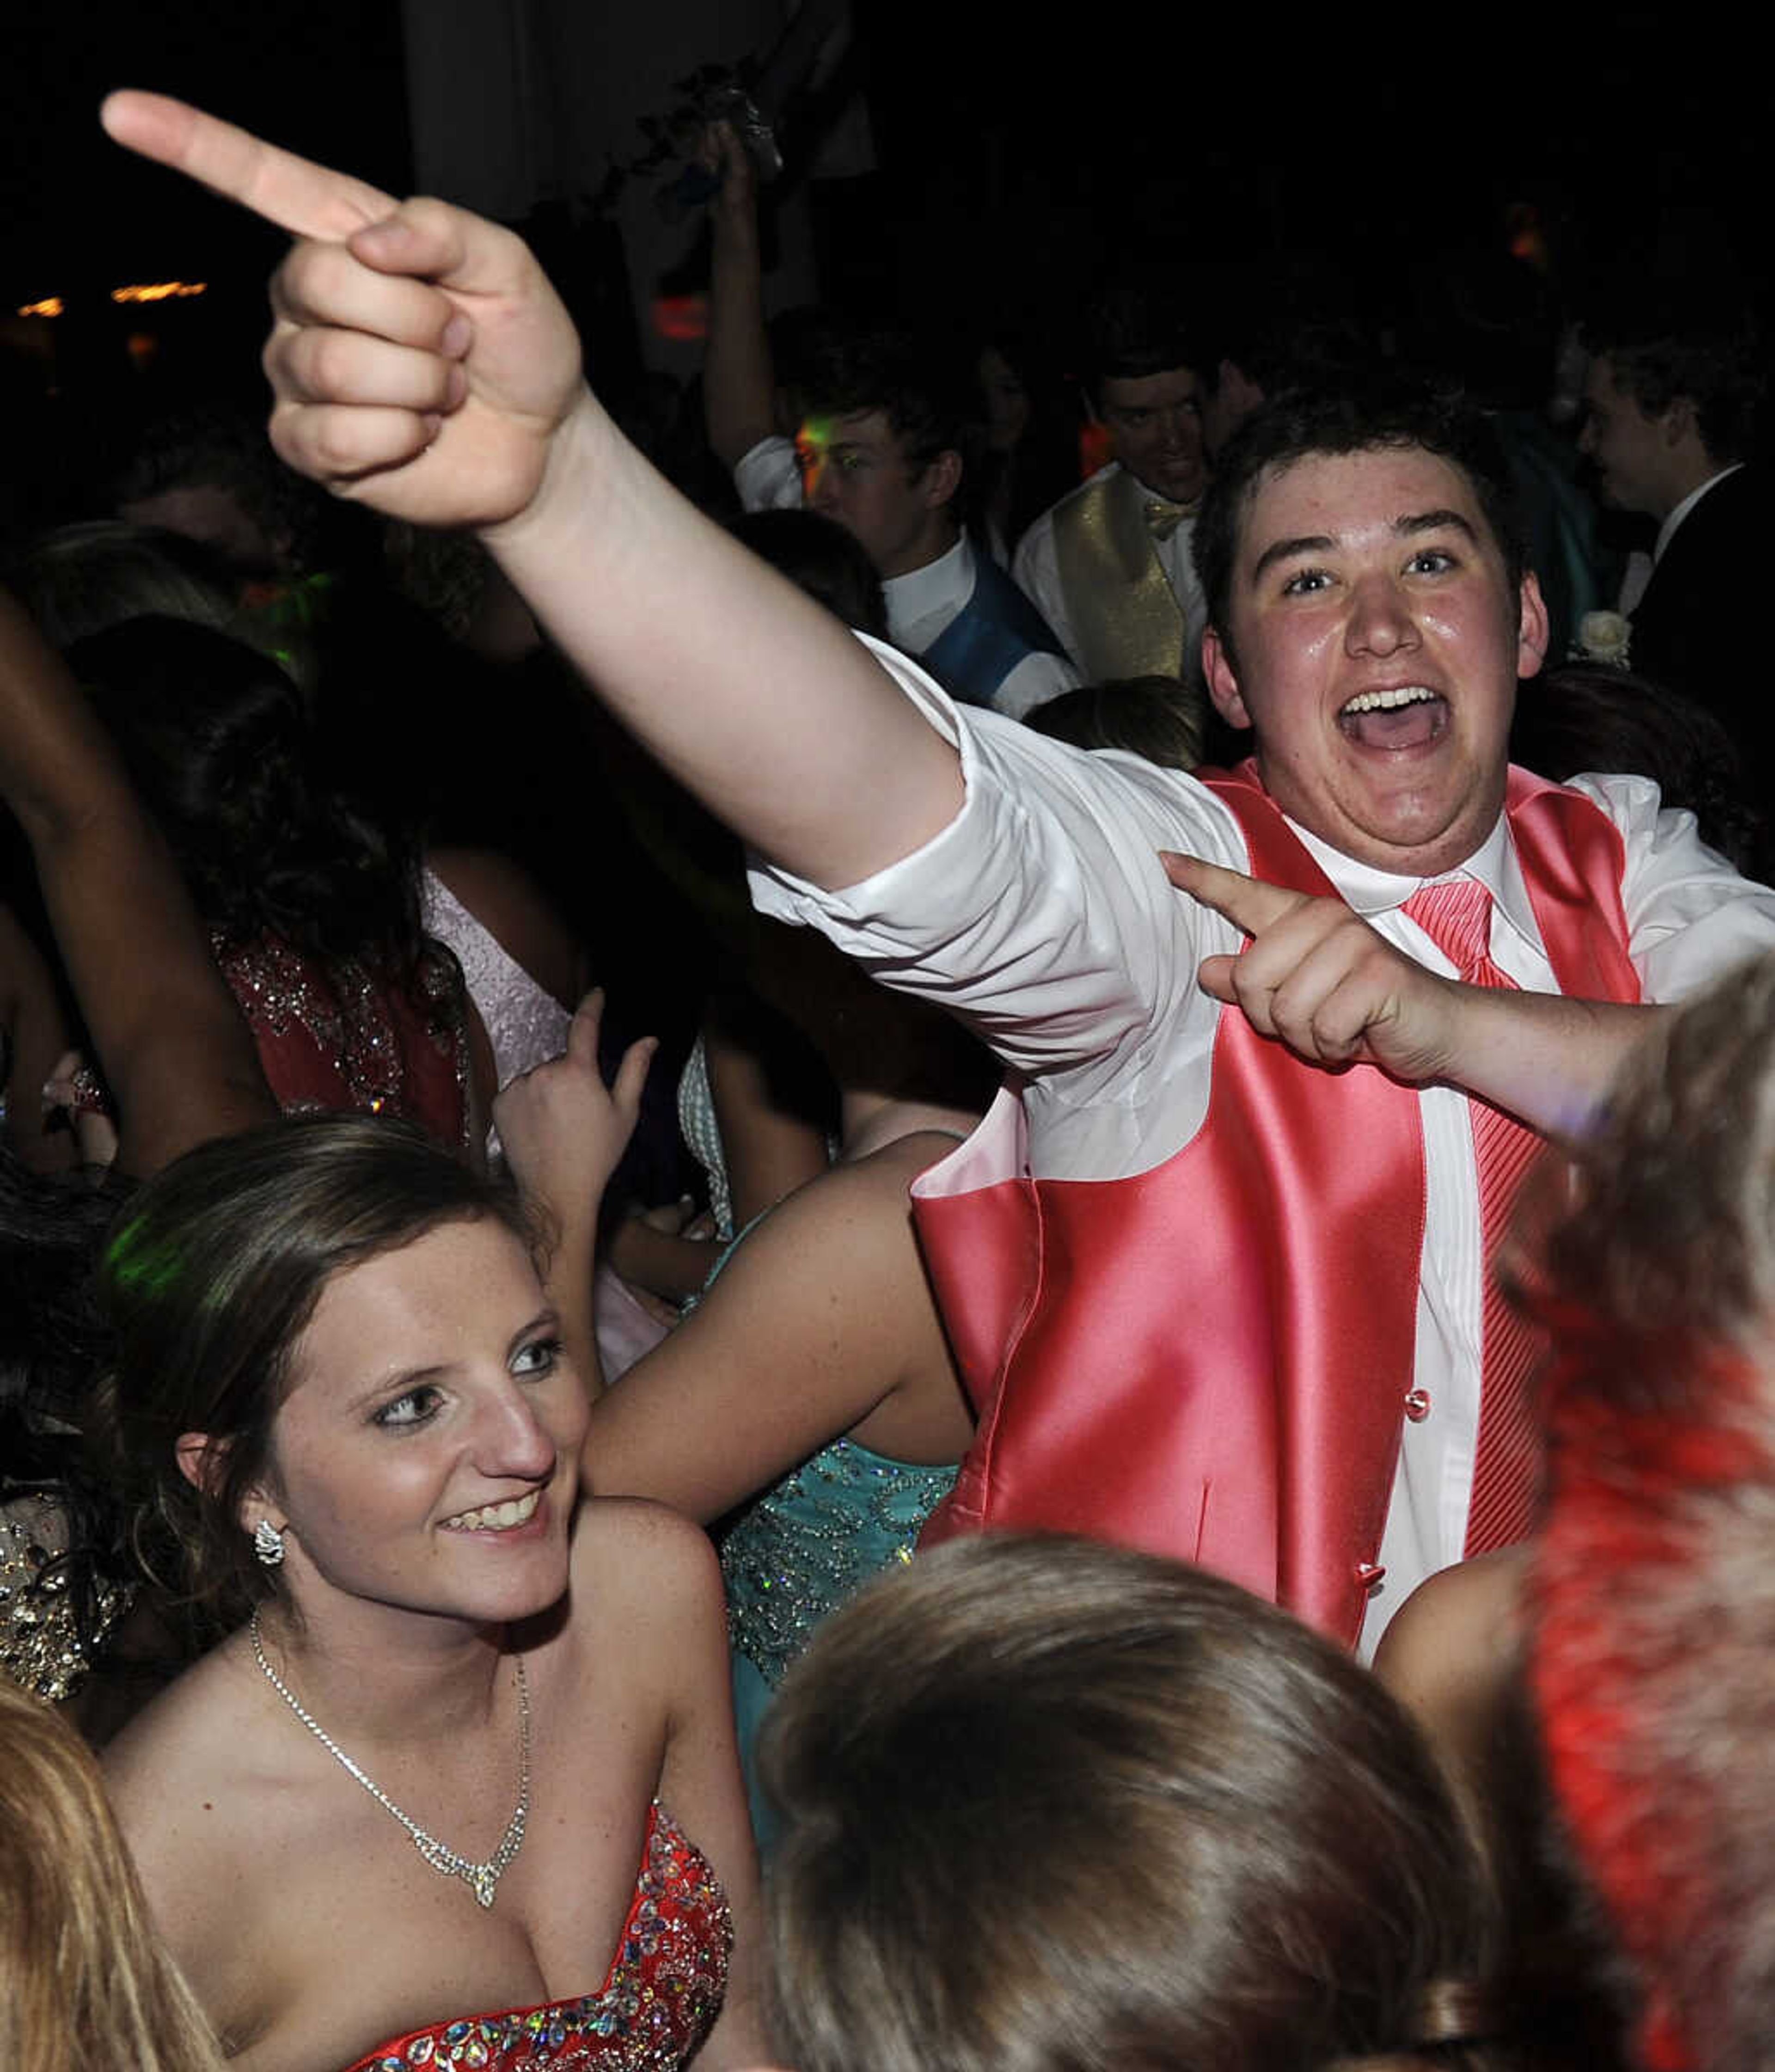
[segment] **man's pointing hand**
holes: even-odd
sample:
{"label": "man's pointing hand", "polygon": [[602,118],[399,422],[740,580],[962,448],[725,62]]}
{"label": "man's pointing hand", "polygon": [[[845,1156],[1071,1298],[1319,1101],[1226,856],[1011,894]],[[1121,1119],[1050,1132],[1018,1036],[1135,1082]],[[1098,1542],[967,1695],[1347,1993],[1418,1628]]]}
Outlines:
{"label": "man's pointing hand", "polygon": [[271,441],[286,462],[335,491],[394,516],[433,525],[495,525],[528,511],[542,486],[553,439],[584,396],[576,334],[529,250],[508,231],[435,199],[396,202],[360,180],[314,164],[176,101],[138,92],[110,95],[101,112],[105,128],[118,143],[185,174],[290,232],[298,240],[272,282],[274,325],[264,357],[274,396]]}

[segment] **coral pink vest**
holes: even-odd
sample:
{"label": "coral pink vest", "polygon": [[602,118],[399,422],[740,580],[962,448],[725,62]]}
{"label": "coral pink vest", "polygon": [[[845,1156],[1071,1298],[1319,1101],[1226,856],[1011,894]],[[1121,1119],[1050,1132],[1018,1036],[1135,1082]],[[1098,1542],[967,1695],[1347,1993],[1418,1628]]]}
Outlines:
{"label": "coral pink vest", "polygon": [[[973,1138],[919,1182],[914,1212],[936,1293],[980,1423],[954,1493],[926,1528],[926,1544],[976,1528],[1017,1527],[1078,1531],[1202,1563],[1350,1644],[1358,1634],[1387,1515],[1413,1369],[1425,1187],[1418,1095],[1371,1067],[1333,1073],[1308,1065],[1226,1011],[1215,1038],[1208,1114],[1192,1141],[1153,1171],[1104,1182],[1031,1178],[1021,1104],[1003,1093]],[[1625,852],[1613,824],[1588,800],[1513,770],[1506,801],[1509,824],[1542,938],[1562,993],[1620,1002],[1638,1000],[1621,894]],[[1253,875],[1307,893],[1336,895],[1247,766],[1206,780],[1243,829]]]}

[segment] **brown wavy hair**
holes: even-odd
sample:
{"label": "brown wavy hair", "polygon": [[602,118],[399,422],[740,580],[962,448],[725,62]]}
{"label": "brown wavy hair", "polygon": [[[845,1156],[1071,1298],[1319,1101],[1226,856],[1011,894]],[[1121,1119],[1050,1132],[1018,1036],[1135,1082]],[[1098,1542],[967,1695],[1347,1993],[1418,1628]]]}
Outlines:
{"label": "brown wavy hair", "polygon": [[[239,1518],[244,1498],[265,1473],[276,1415],[289,1389],[292,1359],[327,1283],[340,1271],[404,1247],[444,1224],[491,1216],[537,1250],[540,1235],[512,1190],[470,1170],[413,1126],[378,1117],[313,1114],[203,1145],[171,1164],[134,1195],[114,1225],[99,1272],[99,1301],[114,1335],[112,1363],[95,1394],[92,1437],[128,1499],[137,1558],[164,1592],[191,1611],[199,1640],[227,1631],[277,1590],[276,1572],[259,1564]],[[216,1467],[197,1486],[179,1470],[175,1448],[190,1433],[207,1434]]]}
{"label": "brown wavy hair", "polygon": [[786,1823],[769,1878],[773,2003],[783,2062],[811,2072],[1132,2072],[1398,2066],[1489,2066],[1495,2015],[1482,1989],[1495,1930],[1485,1885],[1431,1753],[1387,1692],[1331,1642],[1226,1581],[1149,1555],[1064,1538],[996,1535],[946,1544],[869,1588],[827,1623],[783,1685],[766,1732],[762,1773]]}

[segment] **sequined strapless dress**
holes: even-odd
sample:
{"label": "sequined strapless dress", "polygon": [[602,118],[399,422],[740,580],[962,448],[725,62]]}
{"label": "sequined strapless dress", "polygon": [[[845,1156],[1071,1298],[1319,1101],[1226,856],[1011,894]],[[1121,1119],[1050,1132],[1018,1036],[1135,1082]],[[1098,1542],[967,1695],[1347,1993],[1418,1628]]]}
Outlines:
{"label": "sequined strapless dress", "polygon": [[444,2068],[444,2072],[567,2072],[567,2068],[597,2068],[597,2072],[676,2072],[701,2042],[721,2007],[733,1937],[726,1898],[710,1864],[657,1803],[651,1810],[635,1897],[602,1987],[594,1993],[559,2002],[438,2022],[384,2044],[347,2068],[347,2072],[414,2072],[417,2068]]}
{"label": "sequined strapless dress", "polygon": [[956,1466],[925,1466],[894,1460],[842,1437],[806,1462],[741,1512],[721,1539],[720,1553],[727,1593],[736,1730],[754,1828],[762,1848],[773,1841],[776,1826],[758,1782],[756,1740],[780,1679],[822,1621],[880,1570],[909,1560],[926,1519],[955,1485]]}
{"label": "sequined strapless dress", "polygon": [[[925,1520],[955,1486],[959,1465],[920,1466],[883,1455],[848,1437],[840,1436],[733,1514],[717,1531],[717,1544],[726,1591],[737,1738],[755,1835],[767,1853],[777,1827],[757,1777],[755,1744],[779,1684],[822,1621],[882,1569],[910,1560]],[[724,1251],[706,1281],[705,1293],[762,1218],[761,1215]]]}
{"label": "sequined strapless dress", "polygon": [[269,1089],[285,1113],[318,1111],[386,1114],[414,1122],[451,1149],[466,1142],[469,1066],[466,997],[454,958],[436,944],[428,944],[411,984],[401,987],[357,959],[324,960],[269,932],[236,944],[212,934],[214,958],[252,1032]]}
{"label": "sequined strapless dress", "polygon": [[[400,985],[357,958],[323,959],[269,931],[237,943],[212,931],[212,955],[252,1034],[265,1082],[282,1112],[375,1113],[412,1121],[452,1150],[467,1143],[470,1058],[466,996],[455,960],[440,944],[428,943],[409,983]],[[94,1068],[88,1063],[75,1075],[77,1108],[114,1116],[114,1104]]]}

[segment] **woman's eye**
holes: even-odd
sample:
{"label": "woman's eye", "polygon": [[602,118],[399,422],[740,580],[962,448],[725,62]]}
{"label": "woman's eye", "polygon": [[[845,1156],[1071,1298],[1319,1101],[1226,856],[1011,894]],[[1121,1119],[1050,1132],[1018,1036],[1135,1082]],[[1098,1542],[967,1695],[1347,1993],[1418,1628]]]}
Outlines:
{"label": "woman's eye", "polygon": [[442,1402],[441,1392],[428,1383],[415,1388],[381,1407],[375,1414],[373,1422],[384,1429],[410,1428],[426,1422],[434,1416]]}
{"label": "woman's eye", "polygon": [[513,1357],[512,1371],[520,1377],[535,1378],[551,1374],[558,1364],[562,1351],[561,1342],[557,1338],[546,1338],[530,1342],[521,1347]]}

